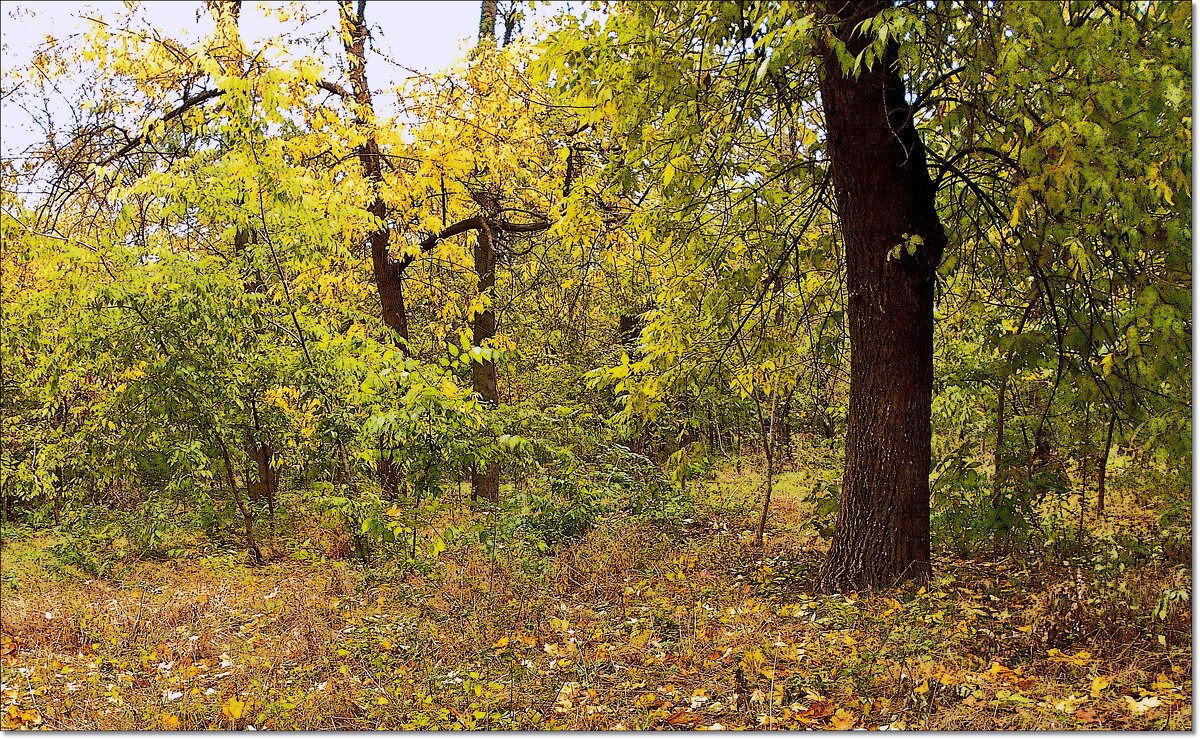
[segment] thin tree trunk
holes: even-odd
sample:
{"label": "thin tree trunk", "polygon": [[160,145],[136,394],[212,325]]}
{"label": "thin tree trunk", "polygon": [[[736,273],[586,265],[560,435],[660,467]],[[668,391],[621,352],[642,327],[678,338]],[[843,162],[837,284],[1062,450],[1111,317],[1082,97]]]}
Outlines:
{"label": "thin tree trunk", "polygon": [[263,564],[265,561],[255,539],[253,527],[253,513],[242,499],[238,491],[233,473],[233,468],[228,449],[223,440],[219,440],[228,483],[234,500],[243,518],[244,526],[244,533],[247,549],[254,564]]}
{"label": "thin tree trunk", "polygon": [[1006,394],[1009,376],[1006,370],[1000,381],[997,398],[996,427],[996,437],[994,453],[993,509],[1000,504],[1003,480],[1003,458],[1005,423],[1005,406]]}
{"label": "thin tree trunk", "polygon": [[[480,294],[494,297],[496,256],[494,239],[496,235],[486,221],[477,231],[474,250],[474,261]],[[499,404],[498,382],[495,362],[487,358],[483,361],[472,361],[471,368],[473,390],[485,404],[496,408]],[[471,470],[472,498],[494,503],[500,500],[499,487],[500,465],[493,460],[481,469],[477,466]],[[495,315],[490,303],[472,319],[473,345],[482,346],[494,340],[496,329]],[[497,10],[496,0],[482,0],[481,6],[478,42],[480,48],[489,44],[494,45]],[[499,204],[491,193],[479,193],[475,198],[484,211],[488,220],[499,215]]]}
{"label": "thin tree trunk", "polygon": [[773,492],[774,462],[774,444],[776,432],[778,395],[773,395],[769,416],[764,427],[760,409],[759,415],[761,434],[763,439],[766,465],[766,484],[755,536],[756,546],[761,548],[764,543],[765,526],[768,518],[770,505]]}
{"label": "thin tree trunk", "polygon": [[[227,74],[234,72],[244,74],[243,64],[245,53],[238,26],[241,6],[240,0],[207,0],[206,4],[216,23],[214,56],[224,67]],[[239,494],[234,476],[233,466],[228,449],[223,439],[218,439],[228,482],[233,499],[243,518],[246,547],[254,564],[261,564],[265,561],[255,540],[253,526],[253,511]],[[235,254],[248,244],[251,236],[246,230],[239,230],[235,235]]]}
{"label": "thin tree trunk", "polygon": [[1110,422],[1104,447],[1098,464],[1097,479],[1098,491],[1096,505],[1097,514],[1103,517],[1105,510],[1106,478],[1108,459],[1109,459],[1117,417],[1115,412],[1113,412]]}
{"label": "thin tree trunk", "polygon": [[388,455],[392,452],[388,447],[385,435],[380,434],[379,439],[379,459],[377,473],[385,501],[398,502],[400,499],[400,490],[401,476],[399,470]]}
{"label": "thin tree trunk", "polygon": [[273,466],[273,453],[269,444],[264,439],[256,403],[252,397],[249,402],[253,427],[247,432],[247,452],[256,469],[256,477],[247,483],[248,494],[252,502],[262,499],[267,500],[270,517],[274,517],[275,494],[277,490],[277,473]]}
{"label": "thin tree trunk", "polygon": [[250,450],[256,467],[257,479],[250,483],[248,489],[255,488],[255,493],[250,500],[261,499],[266,499],[269,515],[274,517],[274,510],[275,492],[277,488],[276,474],[272,465],[273,455],[269,446],[265,442],[252,446]]}
{"label": "thin tree trunk", "polygon": [[[339,0],[339,11],[343,42],[348,64],[348,72],[355,105],[355,123],[365,130],[365,141],[355,150],[364,174],[371,184],[374,196],[367,210],[379,221],[368,237],[371,251],[372,271],[380,300],[383,322],[399,338],[401,352],[408,355],[410,335],[403,289],[403,267],[392,257],[390,248],[391,232],[387,222],[388,208],[380,193],[383,180],[381,161],[382,155],[374,132],[375,118],[372,95],[366,73],[365,45],[367,34],[365,15],[365,0],[359,0],[357,11],[350,0]],[[379,481],[386,498],[392,501],[398,497],[400,475],[386,454],[385,439],[380,436],[380,453],[377,469]]]}
{"label": "thin tree trunk", "polygon": [[787,393],[777,420],[773,421],[779,440],[777,447],[783,454],[783,461],[790,464],[794,462],[794,453],[792,441],[791,404],[797,386],[792,386]]}
{"label": "thin tree trunk", "polygon": [[[1005,354],[1003,371],[997,397],[997,431],[995,448],[993,452],[994,464],[993,492],[992,507],[997,510],[1003,503],[1002,498],[1003,486],[1007,473],[1004,455],[1004,443],[1007,393],[1011,376],[1011,364],[1014,354],[1011,347]],[[1013,336],[1021,335],[1034,310],[1038,294],[1036,288],[1032,288],[1028,297],[1026,306]]]}
{"label": "thin tree trunk", "polygon": [[[492,243],[493,235],[487,227],[478,230],[474,253],[480,294],[490,294],[495,290],[495,253]],[[485,401],[493,405],[499,404],[498,381],[495,362],[490,359],[471,363],[473,389]],[[496,318],[490,304],[474,317],[472,325],[473,344],[481,347],[493,340],[496,332]]]}
{"label": "thin tree trunk", "polygon": [[[914,125],[897,66],[897,44],[891,41],[879,61],[856,77],[844,72],[832,50],[827,53],[820,82],[836,197],[846,249],[849,334],[852,354],[845,469],[836,532],[818,580],[823,591],[835,591],[887,586],[908,578],[926,578],[931,571],[929,526],[935,274],[947,240],[935,209],[935,189],[928,173],[924,146]],[[869,40],[852,30],[862,21],[876,16],[890,4],[876,0],[837,1],[828,4],[837,21],[835,32],[852,56],[862,52]]]}
{"label": "thin tree trunk", "polygon": [[1091,406],[1089,403],[1086,407],[1084,425],[1082,432],[1082,440],[1079,465],[1080,464],[1079,475],[1083,485],[1086,487],[1087,481],[1090,476],[1092,459],[1094,455],[1094,451],[1091,445]]}
{"label": "thin tree trunk", "polygon": [[379,192],[383,181],[381,161],[382,157],[374,131],[375,119],[372,96],[366,74],[365,44],[367,36],[365,17],[365,1],[359,1],[357,11],[350,0],[339,0],[339,10],[343,43],[348,65],[348,74],[355,104],[355,124],[364,129],[365,141],[355,150],[364,174],[371,185],[375,195],[367,209],[379,222],[369,236],[373,273],[380,299],[384,323],[402,340],[402,348],[406,353],[409,336],[408,322],[403,293],[402,270],[390,254],[390,230],[387,223],[388,209]]}
{"label": "thin tree trunk", "polygon": [[[491,297],[495,286],[495,251],[493,243],[494,234],[488,225],[477,230],[474,255],[480,293]],[[498,381],[495,362],[489,358],[481,361],[471,361],[472,386],[483,402],[493,408],[499,405]],[[498,461],[488,463],[481,471],[478,466],[472,470],[472,497],[494,503],[499,501],[499,480],[500,468]],[[474,317],[472,323],[473,343],[477,346],[484,346],[491,343],[495,336],[496,328],[495,315],[490,303]]]}
{"label": "thin tree trunk", "polygon": [[1045,415],[1034,431],[1033,440],[1034,444],[1030,461],[1030,475],[1033,485],[1033,491],[1037,493],[1037,506],[1040,506],[1050,491],[1050,486],[1047,482],[1047,477],[1052,455],[1052,449],[1049,431],[1045,423]]}

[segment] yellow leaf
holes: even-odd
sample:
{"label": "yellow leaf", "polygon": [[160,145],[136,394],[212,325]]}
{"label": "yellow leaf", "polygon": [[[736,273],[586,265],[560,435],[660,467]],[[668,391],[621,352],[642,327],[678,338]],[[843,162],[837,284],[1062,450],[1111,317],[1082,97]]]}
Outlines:
{"label": "yellow leaf", "polygon": [[379,646],[381,650],[386,651],[392,651],[394,648],[394,643],[389,639],[384,639],[380,640]]}
{"label": "yellow leaf", "polygon": [[163,729],[169,731],[175,731],[180,729],[181,723],[179,717],[169,713],[162,713],[160,718]]}
{"label": "yellow leaf", "polygon": [[764,656],[760,650],[754,649],[746,652],[740,662],[740,666],[748,672],[755,674],[764,666],[766,661]]}
{"label": "yellow leaf", "polygon": [[657,707],[662,703],[654,692],[650,692],[648,693],[644,693],[634,700],[634,705],[639,708]]}
{"label": "yellow leaf", "polygon": [[1083,650],[1078,651],[1073,655],[1069,656],[1057,649],[1050,649],[1048,652],[1048,659],[1052,662],[1070,664],[1078,666],[1083,666],[1090,660],[1091,656],[1090,652]]}
{"label": "yellow leaf", "polygon": [[506,647],[509,643],[509,639],[505,636],[496,641],[493,646],[496,648],[502,648]]}
{"label": "yellow leaf", "polygon": [[567,631],[570,627],[569,621],[563,619],[551,618],[549,621],[550,626],[556,630],[562,632]]}
{"label": "yellow leaf", "polygon": [[856,723],[854,717],[844,710],[846,709],[838,708],[828,727],[834,730],[849,730],[854,728]]}
{"label": "yellow leaf", "polygon": [[1096,676],[1091,683],[1091,695],[1094,697],[1100,697],[1104,690],[1108,688],[1111,683],[1108,678],[1101,676]]}
{"label": "yellow leaf", "polygon": [[225,717],[231,721],[235,721],[243,717],[247,708],[247,702],[239,700],[235,694],[229,698],[222,706],[221,712]]}
{"label": "yellow leaf", "polygon": [[4,729],[18,728],[25,728],[32,725],[40,725],[43,721],[40,711],[34,710],[26,710],[20,709],[15,703],[9,705],[4,717],[3,726]]}

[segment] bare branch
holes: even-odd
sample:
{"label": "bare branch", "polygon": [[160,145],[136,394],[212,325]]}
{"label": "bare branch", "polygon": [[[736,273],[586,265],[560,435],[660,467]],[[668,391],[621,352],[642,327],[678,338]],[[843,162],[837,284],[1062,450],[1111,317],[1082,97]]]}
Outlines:
{"label": "bare branch", "polygon": [[[224,93],[220,90],[207,90],[184,100],[179,106],[165,114],[160,120],[164,123],[180,117],[190,110],[210,100],[218,98]],[[114,154],[108,157],[102,162],[102,166],[106,166],[116,160],[128,154],[145,142],[146,137],[140,135],[132,139]]]}

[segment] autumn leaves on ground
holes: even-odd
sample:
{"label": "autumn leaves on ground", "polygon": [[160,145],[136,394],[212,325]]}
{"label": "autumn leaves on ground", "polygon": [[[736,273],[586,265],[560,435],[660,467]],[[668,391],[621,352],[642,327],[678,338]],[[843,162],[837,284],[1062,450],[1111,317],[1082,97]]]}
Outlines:
{"label": "autumn leaves on ground", "polygon": [[2,727],[57,729],[805,729],[1191,729],[1192,103],[1191,10],[1187,4],[1141,1],[536,2],[480,0],[469,47],[447,67],[420,73],[397,31],[433,36],[405,3],[168,3],[4,5],[0,203],[0,495]]}
{"label": "autumn leaves on ground", "polygon": [[777,481],[778,508],[761,552],[751,544],[757,477],[727,469],[698,491],[693,514],[672,522],[614,512],[584,535],[546,553],[462,542],[418,570],[378,560],[368,567],[349,555],[349,544],[321,525],[272,541],[270,563],[249,568],[243,552],[197,551],[170,562],[115,556],[111,550],[86,554],[110,562],[100,577],[87,573],[53,533],[5,539],[3,553],[3,727],[95,729],[407,729],[440,728],[547,729],[654,728],[1191,729],[1190,603],[1169,593],[1190,591],[1187,542],[1165,540],[1134,489],[1116,491],[1107,519],[1093,522],[1086,542],[1059,541],[1030,555],[964,558],[940,551],[934,581],[885,592],[817,597],[810,587],[826,542],[813,530],[814,510],[806,501],[815,475],[801,463]]}

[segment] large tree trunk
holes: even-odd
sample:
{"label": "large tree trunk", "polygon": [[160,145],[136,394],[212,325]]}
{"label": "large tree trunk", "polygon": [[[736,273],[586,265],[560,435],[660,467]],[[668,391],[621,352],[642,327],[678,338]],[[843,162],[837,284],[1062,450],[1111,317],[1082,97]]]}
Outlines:
{"label": "large tree trunk", "polygon": [[[891,585],[904,579],[925,577],[931,572],[929,527],[935,271],[945,246],[945,235],[935,209],[935,188],[928,174],[924,146],[915,129],[896,64],[897,50],[893,41],[874,65],[857,76],[844,72],[831,50],[825,59],[821,88],[834,184],[846,250],[849,331],[852,355],[845,470],[836,533],[818,581],[826,592]],[[829,4],[837,35],[853,56],[864,50],[868,40],[852,31],[857,24],[889,6],[877,0],[832,0]]]}
{"label": "large tree trunk", "polygon": [[478,39],[480,43],[487,41],[495,43],[495,30],[497,18],[497,0],[481,0],[481,4],[480,21],[478,33]]}

